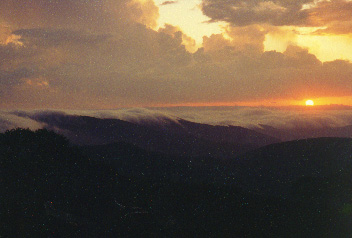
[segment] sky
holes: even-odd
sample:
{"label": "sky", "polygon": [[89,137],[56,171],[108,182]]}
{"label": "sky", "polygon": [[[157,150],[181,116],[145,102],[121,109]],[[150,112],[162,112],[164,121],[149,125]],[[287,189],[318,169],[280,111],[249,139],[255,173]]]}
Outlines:
{"label": "sky", "polygon": [[333,104],[352,105],[352,0],[272,0],[177,0],[173,1],[155,0],[1,0],[0,5],[0,109],[108,109],[132,107],[199,106],[231,106],[235,105],[254,106],[273,106],[304,105],[305,100],[312,99],[316,105]]}

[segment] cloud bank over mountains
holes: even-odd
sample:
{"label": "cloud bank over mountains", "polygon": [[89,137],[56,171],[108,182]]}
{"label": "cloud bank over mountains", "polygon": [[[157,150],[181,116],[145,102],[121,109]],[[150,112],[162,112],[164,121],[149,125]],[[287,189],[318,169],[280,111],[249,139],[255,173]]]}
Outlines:
{"label": "cloud bank over mountains", "polygon": [[224,21],[230,24],[223,29],[226,34],[215,34],[205,38],[202,47],[197,50],[193,39],[183,33],[181,29],[171,25],[156,30],[159,15],[158,8],[152,0],[93,0],[89,1],[3,0],[0,4],[0,108],[24,108],[106,109],[120,107],[148,106],[193,103],[258,101],[283,99],[290,100],[299,100],[309,97],[330,97],[349,96],[352,89],[352,63],[340,59],[332,62],[322,62],[307,50],[296,46],[290,46],[283,53],[271,51],[264,53],[264,42],[267,33],[271,31],[273,26],[289,25],[300,26],[327,26],[319,32],[331,32],[350,33],[349,29],[351,2],[342,0],[336,1],[220,1],[204,0],[201,6],[204,13],[214,21]]}
{"label": "cloud bank over mountains", "polygon": [[59,117],[64,116],[87,116],[102,119],[118,119],[140,125],[149,125],[161,127],[166,127],[171,124],[178,124],[180,119],[209,125],[234,126],[239,126],[251,129],[257,129],[266,126],[272,127],[281,130],[291,131],[308,129],[340,128],[352,125],[352,110],[346,110],[311,111],[301,110],[283,110],[268,108],[236,107],[202,107],[198,108],[184,107],[177,107],[173,108],[161,108],[155,109],[137,108],[113,110],[72,110],[62,111],[52,110],[0,111],[0,128],[1,132],[18,127],[27,128],[34,130],[46,127],[45,123],[35,118],[49,118],[56,115]]}

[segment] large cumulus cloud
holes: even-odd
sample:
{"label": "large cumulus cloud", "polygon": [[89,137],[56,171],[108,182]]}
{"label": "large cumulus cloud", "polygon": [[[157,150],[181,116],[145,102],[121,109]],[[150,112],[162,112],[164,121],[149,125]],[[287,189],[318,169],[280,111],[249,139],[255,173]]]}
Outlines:
{"label": "large cumulus cloud", "polygon": [[[75,105],[98,107],[105,104],[121,105],[129,103],[138,103],[141,99],[148,103],[148,95],[143,96],[144,84],[148,84],[145,75],[157,68],[171,69],[176,66],[187,64],[190,60],[190,55],[182,44],[182,39],[176,36],[152,30],[156,25],[158,17],[158,9],[152,0],[126,0],[112,1],[108,0],[76,1],[67,0],[63,1],[28,0],[16,1],[7,0],[0,3],[1,21],[0,56],[1,60],[0,69],[1,85],[12,85],[2,89],[8,93],[3,95],[3,101],[7,105],[19,103],[23,105],[45,107],[65,107],[70,100]],[[87,102],[87,97],[91,98],[92,102]],[[16,39],[10,41],[11,37]]]}
{"label": "large cumulus cloud", "polygon": [[60,28],[86,29],[93,31],[99,31],[114,28],[120,21],[132,21],[144,24],[150,27],[155,27],[159,16],[158,9],[152,0],[89,0],[85,1],[67,0],[5,0],[0,2],[0,12],[2,21],[14,27],[27,28],[49,27]]}
{"label": "large cumulus cloud", "polygon": [[218,101],[226,102],[237,101],[253,101],[266,99],[273,100],[282,98],[300,100],[308,97],[341,96],[349,96],[352,85],[350,84],[352,64],[347,61],[338,60],[336,61],[323,63],[306,50],[296,46],[289,46],[284,53],[272,51],[255,54],[247,54],[235,51],[237,47],[225,46],[221,50],[205,52],[205,50],[197,52],[197,57],[198,63],[193,66],[192,70],[186,69],[184,78],[193,78],[191,87],[195,90],[200,86],[203,100],[208,96]]}

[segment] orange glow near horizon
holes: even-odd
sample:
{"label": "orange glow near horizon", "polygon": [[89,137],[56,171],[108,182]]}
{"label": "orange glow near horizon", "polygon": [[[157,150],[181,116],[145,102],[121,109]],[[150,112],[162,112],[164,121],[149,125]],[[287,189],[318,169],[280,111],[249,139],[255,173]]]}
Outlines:
{"label": "orange glow near horizon", "polygon": [[[292,99],[272,99],[270,100],[246,101],[202,102],[190,102],[168,103],[139,103],[131,104],[123,106],[119,105],[115,105],[112,103],[107,103],[103,105],[99,105],[100,109],[105,110],[109,110],[119,108],[128,108],[139,107],[144,108],[181,107],[233,107],[237,106],[250,107],[255,107],[288,108],[292,107],[294,108],[298,107],[307,108],[306,103],[307,99],[296,100]],[[348,107],[352,107],[352,95],[347,97],[329,97],[315,98],[309,99],[314,102],[314,108],[319,109],[323,109],[327,107],[335,107],[340,108],[345,106]],[[89,110],[98,108],[98,104],[95,104],[88,107],[83,105],[81,107],[77,107],[77,104],[70,107],[61,105],[52,106],[51,109],[58,109],[62,110],[69,109],[85,109]],[[25,105],[19,108],[26,109],[45,109],[48,107],[31,107]],[[0,108],[6,109],[10,109],[13,105],[6,104],[5,106],[0,104]]]}
{"label": "orange glow near horizon", "polygon": [[[307,106],[307,99],[298,100],[280,99],[274,100],[251,101],[215,102],[192,102],[186,103],[164,104],[155,104],[149,107],[205,107],[210,106],[208,107],[225,106],[235,106],[258,107],[294,107]],[[326,97],[309,99],[313,102],[314,107],[328,106],[352,106],[352,96],[347,97]]]}

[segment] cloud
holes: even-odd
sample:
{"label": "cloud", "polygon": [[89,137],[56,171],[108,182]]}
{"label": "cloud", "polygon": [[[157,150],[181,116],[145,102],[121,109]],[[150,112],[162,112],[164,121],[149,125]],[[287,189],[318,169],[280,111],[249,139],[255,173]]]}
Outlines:
{"label": "cloud", "polygon": [[[349,96],[352,85],[350,78],[352,66],[348,61],[337,61],[324,64],[306,50],[291,46],[284,53],[274,52],[263,52],[263,40],[265,33],[255,26],[245,27],[243,32],[228,27],[229,38],[225,38],[221,35],[214,35],[204,40],[204,48],[193,54],[188,52],[183,44],[182,33],[170,28],[170,32],[156,32],[140,25],[131,24],[121,35],[100,35],[69,31],[49,31],[45,29],[19,30],[17,34],[22,33],[23,47],[7,45],[0,47],[0,56],[7,59],[1,72],[2,90],[2,102],[4,107],[47,108],[109,108],[125,106],[136,106],[207,102],[231,102],[260,100],[301,99],[308,97],[337,96]],[[249,39],[244,41],[239,39]],[[5,85],[6,80],[9,84]]]}
{"label": "cloud", "polygon": [[[152,28],[156,28],[158,24],[157,21],[159,17],[159,9],[155,4],[153,0],[132,0],[128,5],[128,9],[131,8],[131,12],[129,15],[133,21],[140,23]],[[121,11],[121,9],[118,10]]]}
{"label": "cloud", "polygon": [[316,110],[315,112],[302,110],[256,107],[201,107],[195,108],[189,107],[179,108],[158,109],[162,112],[170,114],[191,121],[213,125],[227,125],[240,126],[248,128],[258,128],[262,125],[265,125],[280,129],[294,130],[306,128],[315,129],[340,127],[347,126],[352,124],[352,111],[348,110]]}
{"label": "cloud", "polygon": [[31,77],[31,76],[35,75],[35,72],[32,71],[25,68],[20,68],[16,70],[11,72],[4,71],[0,71],[0,84],[7,85],[9,85],[18,84],[20,79],[27,78]]}
{"label": "cloud", "polygon": [[102,111],[93,110],[81,111],[83,110],[66,111],[66,113],[73,115],[82,116],[80,115],[90,116],[103,119],[118,119],[130,122],[137,124],[146,125],[157,125],[162,127],[172,123],[180,124],[178,123],[179,118],[171,113],[163,110],[142,108],[127,108],[129,109],[107,110],[100,110]]}
{"label": "cloud", "polygon": [[35,130],[40,129],[44,127],[44,124],[36,121],[29,118],[25,118],[20,116],[14,115],[14,113],[9,111],[0,111],[0,132],[2,133],[6,131],[7,130],[9,130],[17,128],[28,128],[32,130]]}
{"label": "cloud", "polygon": [[[197,91],[199,94],[192,96],[201,101],[208,97],[212,98],[216,101],[228,102],[246,100],[259,100],[267,98],[295,98],[306,97],[302,93],[307,91],[303,89],[309,87],[319,86],[319,83],[313,80],[317,78],[322,67],[322,63],[313,55],[302,49],[290,52],[290,49],[283,54],[276,52],[266,52],[247,56],[246,52],[231,52],[231,48],[227,47],[220,51],[197,52],[197,63],[183,71],[179,71],[183,78],[192,78],[188,85],[191,91]],[[329,83],[334,84],[332,79]]]}
{"label": "cloud", "polygon": [[227,22],[234,26],[246,26],[254,24],[278,26],[290,26],[313,27],[323,27],[324,29],[317,30],[316,34],[348,34],[352,33],[352,27],[351,23],[352,17],[352,2],[347,0],[315,1],[311,0],[291,1],[284,0],[272,1],[263,0],[257,1],[247,1],[203,0],[201,5],[203,13],[211,19],[210,21],[220,21]]}
{"label": "cloud", "polygon": [[11,44],[17,45],[21,45],[23,44],[19,41],[20,37],[12,33],[11,29],[5,24],[1,24],[1,19],[0,22],[0,46]]}
{"label": "cloud", "polygon": [[[171,71],[176,67],[185,65],[191,60],[191,56],[186,50],[181,38],[172,34],[159,33],[149,28],[155,26],[158,15],[158,9],[152,0],[139,1],[135,0],[111,1],[106,0],[88,1],[51,1],[46,4],[44,0],[26,1],[15,1],[5,0],[0,3],[0,12],[5,13],[2,17],[12,31],[6,33],[6,39],[11,35],[17,36],[22,46],[12,44],[0,45],[0,65],[2,81],[10,81],[16,76],[16,81],[22,85],[18,87],[8,87],[4,89],[7,93],[2,95],[2,105],[23,105],[23,101],[27,107],[66,107],[70,104],[81,107],[105,107],[135,103],[139,103],[143,100],[149,104],[151,95],[145,89],[159,90],[155,85],[156,81],[147,81],[150,77],[162,81],[160,74]],[[18,75],[19,70],[24,68],[37,73],[31,78],[27,75]],[[192,48],[192,39],[184,35],[184,40]],[[28,6],[24,15],[16,14],[23,11],[23,5]],[[87,102],[86,97],[91,97],[94,102]],[[49,85],[45,89],[37,85]]]}
{"label": "cloud", "polygon": [[160,4],[162,6],[174,4],[178,3],[178,1],[166,1]]}
{"label": "cloud", "polygon": [[192,38],[185,34],[184,34],[180,28],[169,24],[164,24],[166,25],[162,28],[158,28],[160,29],[157,31],[170,35],[175,38],[177,38],[181,37],[182,39],[182,44],[186,47],[187,51],[192,53],[196,51],[198,49],[196,43],[196,41]]}
{"label": "cloud", "polygon": [[[227,59],[233,55],[237,53],[252,54],[256,54],[264,52],[264,42],[267,31],[261,27],[257,25],[250,25],[252,26],[238,27],[234,27],[228,26],[223,28],[224,34],[214,34],[208,37],[206,36],[203,37],[203,45],[205,52],[217,52],[221,54],[217,58]],[[223,53],[230,54],[227,58]]]}
{"label": "cloud", "polygon": [[98,32],[111,30],[122,22],[131,21],[140,23],[150,27],[155,27],[159,16],[158,9],[152,0],[96,0],[80,1],[64,0],[60,1],[56,0],[51,1],[43,0],[4,0],[0,2],[0,10],[1,20],[15,29],[28,28],[54,28],[80,30],[84,30],[94,32]]}
{"label": "cloud", "polygon": [[318,34],[348,34],[352,33],[352,23],[351,25],[352,17],[352,2],[345,0],[334,0],[330,1],[322,1],[317,3],[314,8],[309,9],[309,19],[312,25],[323,26],[325,27],[325,29],[321,29],[316,32]]}
{"label": "cloud", "polygon": [[102,34],[99,35],[95,34],[90,34],[86,32],[82,32],[78,31],[62,29],[53,29],[35,28],[33,29],[20,29],[12,32],[15,35],[20,36],[20,42],[25,45],[34,44],[40,47],[56,46],[64,44],[80,44],[95,45],[95,44],[105,40],[112,35]]}
{"label": "cloud", "polygon": [[271,1],[262,0],[256,1],[252,0],[248,1],[240,0],[242,1],[212,0],[203,0],[201,6],[204,14],[211,18],[211,21],[221,21],[228,22],[236,26],[244,26],[254,24],[269,24],[277,26],[288,25],[304,25],[309,17],[308,10],[302,9],[305,4],[309,4],[315,2],[312,0],[288,1],[287,0]]}

